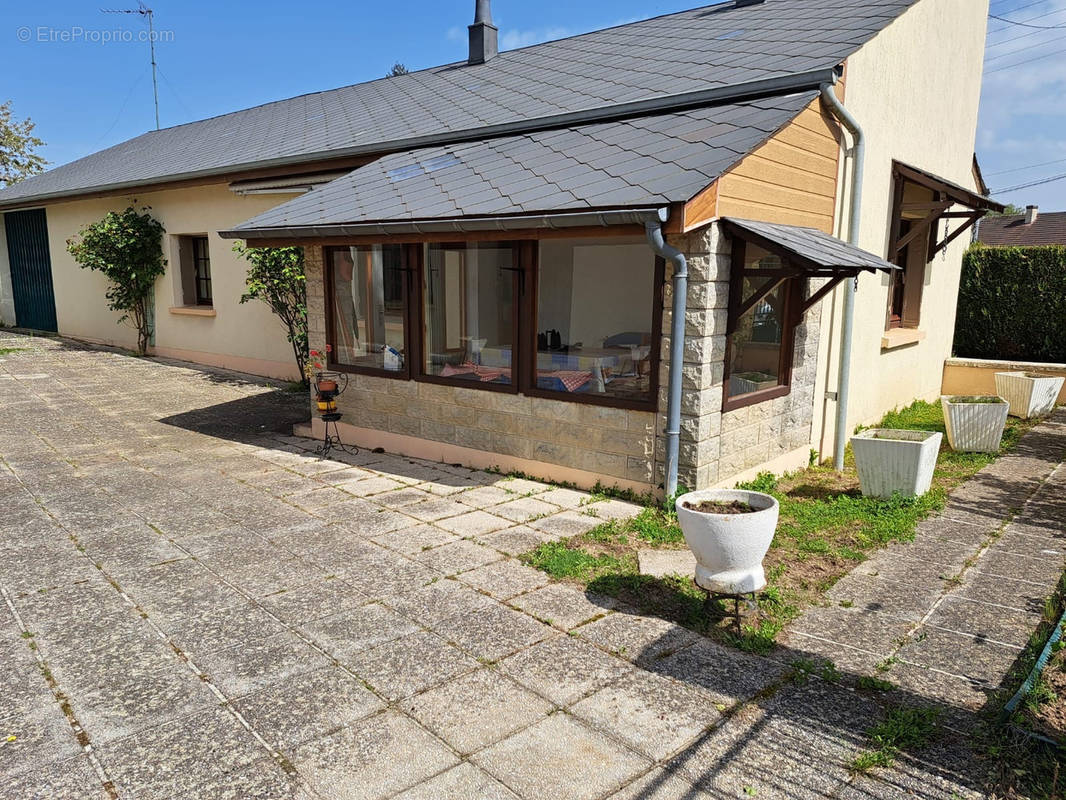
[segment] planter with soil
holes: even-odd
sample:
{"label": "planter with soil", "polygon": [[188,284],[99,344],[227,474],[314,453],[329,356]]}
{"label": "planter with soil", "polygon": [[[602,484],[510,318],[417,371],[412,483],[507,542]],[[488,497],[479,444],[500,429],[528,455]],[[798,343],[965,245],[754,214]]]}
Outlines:
{"label": "planter with soil", "polygon": [[1003,399],[997,396],[943,396],[941,399],[949,444],[956,452],[999,452],[1010,405]]}
{"label": "planter with soil", "polygon": [[863,494],[870,497],[890,498],[896,493],[906,497],[923,496],[930,488],[943,435],[938,432],[911,430],[869,429],[851,438],[855,462]]}
{"label": "planter with soil", "polygon": [[697,559],[695,583],[708,591],[731,595],[738,595],[756,592],[767,586],[762,562],[772,543],[779,516],[779,504],[775,498],[763,493],[741,490],[711,490],[694,491],[681,496],[675,502],[679,523],[687,543]]}
{"label": "planter with soil", "polygon": [[1010,404],[1009,415],[1025,419],[1046,416],[1054,410],[1058,397],[1062,390],[1066,377],[1058,376],[1036,372],[1000,372],[995,374],[996,392]]}

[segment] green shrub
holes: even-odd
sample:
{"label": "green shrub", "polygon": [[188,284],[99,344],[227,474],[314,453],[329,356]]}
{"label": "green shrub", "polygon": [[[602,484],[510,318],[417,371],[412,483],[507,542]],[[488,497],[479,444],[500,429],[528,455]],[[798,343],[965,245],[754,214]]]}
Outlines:
{"label": "green shrub", "polygon": [[976,245],[966,253],[962,271],[955,336],[955,353],[961,357],[1017,360],[1059,363],[1066,362],[1066,246],[992,248]]}

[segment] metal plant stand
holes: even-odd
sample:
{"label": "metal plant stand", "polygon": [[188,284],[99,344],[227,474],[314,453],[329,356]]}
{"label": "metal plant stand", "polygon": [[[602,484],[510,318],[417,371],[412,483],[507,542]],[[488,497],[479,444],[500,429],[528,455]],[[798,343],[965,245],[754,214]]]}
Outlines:
{"label": "metal plant stand", "polygon": [[741,625],[743,616],[742,611],[742,604],[744,612],[758,611],[758,604],[757,593],[731,594],[714,592],[695,584],[706,593],[704,604],[705,610],[709,611],[712,604],[717,600],[734,600],[733,619],[738,636],[742,630]]}
{"label": "metal plant stand", "polygon": [[320,414],[325,429],[323,443],[315,452],[323,459],[327,458],[333,450],[337,450],[354,455],[359,453],[359,447],[344,444],[340,436],[337,424],[343,415],[339,413]]}
{"label": "metal plant stand", "polygon": [[316,401],[319,411],[319,415],[324,424],[324,436],[322,444],[314,451],[324,460],[335,450],[350,454],[358,454],[359,447],[346,445],[341,439],[338,424],[343,415],[337,411],[336,398],[348,388],[348,376],[341,373],[323,372],[317,374],[315,382],[316,388]]}

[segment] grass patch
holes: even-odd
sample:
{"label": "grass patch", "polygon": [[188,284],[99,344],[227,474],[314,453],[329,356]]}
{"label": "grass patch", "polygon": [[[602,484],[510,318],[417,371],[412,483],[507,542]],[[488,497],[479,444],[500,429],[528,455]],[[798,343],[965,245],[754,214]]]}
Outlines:
{"label": "grass patch", "polygon": [[[660,616],[749,652],[763,653],[773,648],[778,633],[806,607],[825,602],[824,593],[871,552],[892,542],[912,540],[918,522],[943,507],[949,492],[995,459],[997,454],[972,454],[951,452],[945,438],[931,492],[920,498],[863,498],[850,453],[844,472],[816,465],[779,478],[767,473],[741,487],[774,495],[780,502],[780,522],[765,564],[769,586],[759,595],[759,612],[747,615],[739,635],[733,625],[732,602],[708,601],[689,576],[658,578],[638,574],[637,551],[643,549],[682,549],[686,546],[672,504],[664,505],[597,486],[597,494],[642,502],[646,507],[632,520],[607,522],[580,536],[543,545],[522,556],[523,561],[559,580],[581,585],[590,591],[618,599],[646,614]],[[879,427],[945,432],[941,404],[919,402],[886,416]],[[1007,424],[1002,452],[1008,451],[1035,422],[1010,419]]]}
{"label": "grass patch", "polygon": [[939,708],[899,707],[889,710],[883,721],[867,731],[872,748],[862,753],[850,763],[850,769],[855,772],[867,772],[874,768],[891,766],[898,755],[902,752],[919,750],[930,742],[935,736],[938,730]]}
{"label": "grass patch", "polygon": [[0,347],[0,356],[5,356],[13,353],[25,351],[27,349],[25,348],[14,347],[10,348]]}

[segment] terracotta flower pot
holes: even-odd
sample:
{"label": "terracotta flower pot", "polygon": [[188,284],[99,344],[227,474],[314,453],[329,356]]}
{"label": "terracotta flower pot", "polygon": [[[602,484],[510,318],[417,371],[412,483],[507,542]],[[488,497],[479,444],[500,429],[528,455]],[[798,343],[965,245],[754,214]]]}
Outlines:
{"label": "terracotta flower pot", "polygon": [[316,388],[320,394],[330,393],[334,393],[338,390],[338,385],[336,381],[331,379],[322,379],[316,383]]}

